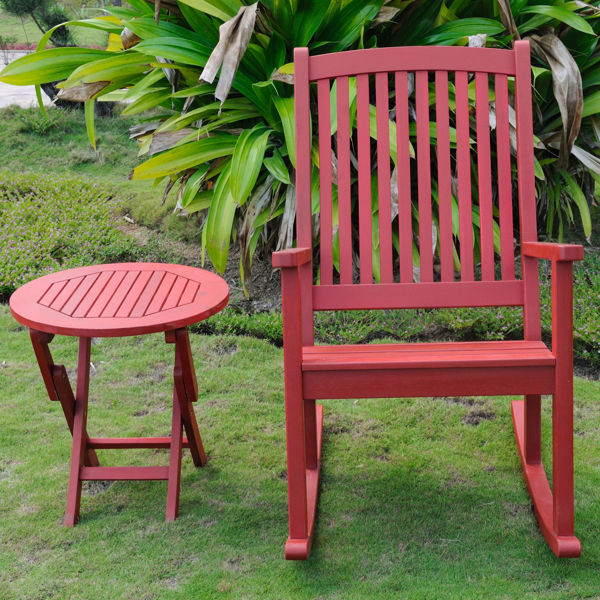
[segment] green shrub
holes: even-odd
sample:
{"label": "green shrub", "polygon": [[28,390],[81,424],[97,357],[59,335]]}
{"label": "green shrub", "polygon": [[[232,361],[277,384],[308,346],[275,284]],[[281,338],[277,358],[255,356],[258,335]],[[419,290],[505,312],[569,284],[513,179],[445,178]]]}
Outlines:
{"label": "green shrub", "polygon": [[140,254],[134,243],[116,228],[116,214],[117,202],[108,187],[78,179],[36,174],[22,174],[16,175],[3,171],[0,175],[0,296],[5,297],[22,284],[38,276],[57,270],[94,263],[125,260]]}

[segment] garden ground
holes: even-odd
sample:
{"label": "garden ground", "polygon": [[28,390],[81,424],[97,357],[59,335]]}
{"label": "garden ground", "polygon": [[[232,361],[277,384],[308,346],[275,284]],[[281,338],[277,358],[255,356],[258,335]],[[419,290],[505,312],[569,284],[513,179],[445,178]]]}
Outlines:
{"label": "garden ground", "polygon": [[[62,527],[71,440],[59,406],[47,400],[26,331],[12,319],[6,305],[0,306],[0,485],[0,599],[27,599],[314,598],[600,598],[600,520],[600,420],[598,362],[582,354],[597,352],[599,255],[592,250],[577,275],[576,299],[581,355],[580,372],[591,376],[575,380],[575,486],[576,530],[584,548],[580,560],[557,560],[548,549],[532,514],[513,437],[508,398],[457,398],[339,401],[325,402],[322,485],[315,545],[308,563],[284,562],[283,545],[287,535],[286,489],[281,318],[278,312],[256,312],[261,303],[277,304],[278,277],[265,261],[256,271],[271,287],[260,287],[255,306],[243,300],[232,263],[234,306],[195,329],[192,344],[201,391],[196,410],[209,461],[205,469],[195,469],[188,455],[183,462],[180,515],[176,523],[164,523],[166,488],[163,482],[121,482],[85,485],[81,521],[74,530]],[[199,263],[198,221],[174,216],[172,196],[163,207],[158,189],[125,180],[136,160],[134,144],[124,134],[128,121],[98,120],[99,153],[88,149],[82,114],[50,115],[46,121],[33,111],[0,110],[0,148],[8,191],[36,183],[60,193],[45,195],[44,210],[27,211],[43,232],[53,204],[62,200],[64,232],[83,226],[82,240],[93,234],[70,207],[76,199],[64,192],[65,185],[75,190],[75,174],[88,180],[94,194],[100,194],[106,181],[119,182],[114,214],[99,210],[94,231],[107,230],[107,242],[97,249],[107,255]],[[89,417],[92,436],[169,434],[172,350],[160,336],[97,341],[92,350],[93,371]],[[321,314],[316,332],[321,340],[363,341],[453,336],[519,335],[518,312],[499,315],[493,311],[388,314]],[[166,464],[166,452],[139,450],[101,453],[103,464]],[[65,363],[73,380],[77,349],[73,339],[57,337],[52,345],[56,361]],[[544,460],[550,465],[550,401],[544,403]],[[69,243],[61,243],[50,252],[57,261],[71,260]],[[6,216],[16,204],[7,201],[0,205]],[[545,311],[548,315],[548,289],[543,288]]]}

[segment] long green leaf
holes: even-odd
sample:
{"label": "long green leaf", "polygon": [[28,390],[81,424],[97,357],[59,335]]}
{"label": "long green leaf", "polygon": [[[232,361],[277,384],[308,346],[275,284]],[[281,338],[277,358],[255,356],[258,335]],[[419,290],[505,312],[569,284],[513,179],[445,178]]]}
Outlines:
{"label": "long green leaf", "polygon": [[464,37],[476,34],[481,34],[494,35],[503,31],[505,27],[496,20],[483,18],[465,18],[449,22],[439,26],[421,40],[422,45],[450,45]]}
{"label": "long green leaf", "polygon": [[283,98],[279,97],[275,97],[273,101],[281,120],[284,136],[289,157],[291,162],[294,167],[296,166],[295,156],[295,140],[294,109],[294,101],[293,97]]}
{"label": "long green leaf", "polygon": [[84,105],[85,121],[88,138],[92,146],[96,151],[95,124],[95,100],[92,99],[85,102]]}
{"label": "long green leaf", "polygon": [[123,27],[117,18],[110,16],[105,16],[101,17],[88,19],[68,21],[57,25],[48,30],[40,39],[37,46],[38,51],[44,49],[54,32],[61,27],[66,26],[78,26],[96,29],[119,35],[123,29]]}
{"label": "long green leaf", "polygon": [[578,208],[582,226],[585,235],[588,241],[590,241],[592,226],[589,206],[584,193],[581,188],[569,173],[564,170],[560,170],[560,174],[568,188],[571,198]]}
{"label": "long green leaf", "polygon": [[230,182],[231,174],[231,161],[218,178],[213,198],[204,228],[207,252],[217,271],[223,273],[226,267],[234,216],[237,206],[231,192]]}
{"label": "long green leaf", "polygon": [[225,21],[235,16],[243,4],[238,0],[180,0],[182,4],[186,4],[200,11]]}
{"label": "long green leaf", "polygon": [[193,41],[172,37],[165,37],[163,38],[156,38],[141,42],[134,47],[134,50],[139,53],[151,56],[157,56],[185,64],[203,67],[210,56],[210,50],[201,44]]}
{"label": "long green leaf", "polygon": [[142,73],[148,69],[149,61],[147,57],[141,54],[131,51],[125,51],[116,54],[111,52],[109,58],[105,58],[84,64],[75,69],[61,87],[67,88],[74,87],[82,83],[88,83],[98,81],[112,81],[117,78],[121,79]]}
{"label": "long green leaf", "polygon": [[238,139],[232,158],[230,182],[231,193],[237,206],[241,206],[247,199],[255,184],[263,164],[263,160],[269,136],[273,132],[260,124],[248,130],[244,130]]}
{"label": "long green leaf", "polygon": [[590,24],[582,17],[572,11],[560,6],[542,5],[533,5],[525,7],[521,10],[521,14],[537,14],[546,16],[564,23],[581,32],[591,35],[596,35]]}
{"label": "long green leaf", "polygon": [[204,164],[199,167],[189,178],[186,183],[181,199],[181,207],[189,212],[194,212],[189,209],[197,194],[201,184],[204,180],[209,168],[209,164]]}
{"label": "long green leaf", "polygon": [[65,79],[77,68],[87,63],[108,57],[114,57],[114,53],[101,50],[70,47],[54,48],[32,53],[19,58],[7,65],[0,73],[0,82],[16,85],[29,85],[45,83]]}
{"label": "long green leaf", "polygon": [[132,179],[151,179],[175,173],[211,160],[232,154],[237,140],[235,136],[228,134],[219,134],[209,138],[205,138],[175,148],[153,157],[135,168],[132,174]]}
{"label": "long green leaf", "polygon": [[287,185],[291,184],[289,173],[281,154],[276,147],[273,151],[273,155],[264,159],[264,164],[268,171],[278,180]]}

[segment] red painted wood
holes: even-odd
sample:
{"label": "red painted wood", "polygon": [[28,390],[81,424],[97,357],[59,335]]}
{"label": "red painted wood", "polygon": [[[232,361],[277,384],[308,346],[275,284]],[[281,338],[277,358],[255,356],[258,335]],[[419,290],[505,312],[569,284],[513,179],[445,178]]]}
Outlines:
{"label": "red painted wood", "polygon": [[476,122],[478,185],[479,201],[480,226],[481,268],[481,280],[486,281],[494,280],[493,214],[492,203],[491,157],[490,148],[489,113],[489,86],[487,73],[476,73],[475,77],[476,89]]}
{"label": "red painted wood", "polygon": [[[50,399],[60,401],[73,438],[65,524],[73,527],[79,518],[82,480],[115,479],[168,479],[166,520],[177,518],[182,447],[189,448],[196,466],[205,465],[206,459],[192,405],[199,395],[189,337],[185,325],[215,313],[227,303],[229,287],[220,277],[202,270],[175,265],[135,263],[131,264],[102,265],[59,272],[28,283],[12,295],[10,302],[11,310],[16,319],[30,327],[31,340]],[[134,335],[164,330],[167,342],[175,344],[172,434],[169,438],[88,438],[86,432],[91,342],[91,336]],[[94,449],[157,448],[170,448],[170,467],[100,467]],[[56,333],[79,336],[79,348],[77,387],[74,396],[64,366],[54,364],[48,345]],[[297,253],[294,262],[298,264],[302,255]],[[187,438],[181,437],[185,427]]]}
{"label": "red painted wood", "polygon": [[[156,448],[160,448],[165,449],[170,447],[171,441],[171,437],[151,437],[147,438],[139,437],[137,438],[89,438],[87,444],[87,449],[112,449],[135,448],[141,449]],[[188,440],[184,436],[183,441],[183,447],[188,448],[189,444]]]}
{"label": "red painted wood", "polygon": [[393,274],[392,241],[390,170],[390,141],[388,73],[377,73],[375,78],[376,90],[376,120],[377,126],[378,190],[379,228],[380,278],[381,283],[392,283],[394,279]]}
{"label": "red painted wood", "polygon": [[496,141],[497,167],[497,177],[500,237],[501,251],[501,271],[502,279],[506,280],[515,279],[514,255],[513,213],[512,204],[512,180],[510,147],[508,101],[508,84],[506,75],[500,74],[495,76]]}
{"label": "red painted wood", "polygon": [[291,267],[298,266],[310,262],[312,255],[312,248],[308,247],[306,248],[295,248],[274,252],[272,257],[273,268]]}
{"label": "red painted wood", "polygon": [[542,462],[531,464],[527,463],[525,456],[525,413],[523,401],[513,401],[511,405],[515,435],[528,490],[533,501],[535,513],[542,532],[548,544],[557,557],[571,558],[579,557],[581,553],[581,545],[578,539],[573,535],[562,535],[555,532],[553,508],[555,499],[550,488]]}
{"label": "red painted wood", "polygon": [[552,394],[554,389],[553,374],[554,366],[460,368],[455,366],[451,368],[409,369],[353,370],[343,371],[343,378],[338,371],[304,371],[302,382],[305,398],[320,399],[368,398],[475,396],[515,395],[533,393]]}
{"label": "red painted wood", "polygon": [[339,254],[340,282],[344,284],[352,284],[352,244],[351,203],[350,146],[349,99],[349,83],[347,77],[339,77],[337,81],[337,98],[336,102],[337,114],[338,185],[339,239]]}
{"label": "red painted wood", "polygon": [[437,146],[438,181],[439,249],[441,273],[441,282],[454,282],[453,251],[452,212],[451,185],[451,162],[450,157],[448,75],[446,71],[435,71],[436,124]]}
{"label": "red painted wood", "polygon": [[552,366],[556,363],[554,356],[542,342],[514,341],[490,342],[455,342],[431,344],[386,344],[317,346],[303,348],[302,371],[327,371],[366,370],[430,368],[464,368],[526,366]]}
{"label": "red painted wood", "polygon": [[124,480],[138,481],[161,480],[167,480],[169,475],[169,468],[165,466],[116,466],[114,467],[82,467],[80,473],[80,480],[105,480],[109,481]]}
{"label": "red painted wood", "polygon": [[78,370],[75,399],[73,423],[70,473],[65,516],[65,526],[74,526],[77,522],[79,517],[81,490],[80,470],[84,467],[84,459],[86,448],[87,431],[86,432],[90,361],[91,339],[82,337],[79,341]]}
{"label": "red painted wood", "polygon": [[455,74],[456,114],[456,124],[457,146],[456,156],[457,166],[459,219],[460,243],[461,281],[474,281],[473,260],[472,215],[471,192],[471,178],[469,132],[468,76],[467,72],[462,71]]}
{"label": "red painted wood", "polygon": [[[536,242],[529,48],[527,42],[515,42],[515,51],[460,48],[390,48],[308,57],[301,93],[308,94],[308,80],[338,78],[338,145],[340,195],[344,189],[348,220],[350,180],[348,105],[348,77],[358,76],[358,174],[361,283],[351,282],[351,238],[349,221],[341,252],[347,258],[339,283],[311,286],[309,244],[288,255],[276,254],[273,263],[282,269],[285,399],[288,477],[289,536],[286,546],[286,558],[307,559],[313,541],[320,455],[320,409],[313,401],[329,398],[398,397],[465,395],[525,395],[525,402],[513,403],[513,421],[525,476],[543,535],[558,556],[577,556],[581,548],[573,530],[572,333],[572,261],[581,257],[582,248]],[[525,340],[340,346],[314,346],[312,338],[313,310],[420,308],[521,305],[525,307]],[[371,143],[365,132],[369,114],[368,77],[375,72],[375,98],[378,141],[378,177],[380,218],[384,221],[387,148],[381,134],[387,126],[387,80],[391,57],[406,70],[416,69],[417,159],[418,183],[409,185],[407,73],[395,72],[400,257],[400,284],[389,280],[375,285],[365,274],[365,256],[372,252],[362,238],[372,233],[366,222],[366,174],[371,172]],[[514,246],[512,238],[511,183],[508,125],[508,88],[506,75],[515,75],[515,102],[517,109],[518,173],[523,264],[523,280],[514,280]],[[432,227],[428,74],[435,71],[441,282],[433,282]],[[502,281],[495,281],[488,85],[488,72],[495,76],[500,219]],[[449,136],[448,71],[455,71],[457,147],[456,153],[461,281],[453,281],[452,262],[451,175],[452,163]],[[553,335],[552,352],[540,339],[537,258],[551,258],[553,273]],[[476,156],[482,248],[482,281],[474,281],[473,230],[471,207],[471,116],[475,117]],[[553,496],[541,463],[541,397],[553,393]],[[411,187],[417,189],[422,283],[412,283]],[[468,73],[475,73],[476,114],[469,114]],[[383,271],[388,270],[387,258],[380,263]],[[311,227],[307,222],[305,236],[308,240]]]}
{"label": "red painted wood", "polygon": [[312,81],[329,77],[338,77],[363,73],[391,72],[397,69],[400,64],[406,71],[419,71],[428,70],[433,67],[438,70],[503,73],[507,75],[514,75],[515,71],[514,55],[513,51],[487,48],[472,48],[448,46],[439,47],[431,46],[418,46],[414,47],[404,46],[351,51],[344,53],[323,54],[310,58],[310,80]]}
{"label": "red painted wood", "polygon": [[[13,316],[21,323],[33,329],[49,333],[89,337],[108,337],[136,335],[180,328],[199,321],[221,310],[228,302],[228,287],[225,281],[217,275],[194,267],[149,263],[126,263],[101,265],[68,270],[47,275],[22,286],[11,296],[10,305]],[[55,289],[56,282],[64,285],[49,307],[39,303],[39,299],[44,298],[47,291]],[[104,287],[84,284],[88,275],[94,275],[94,282],[98,282],[102,273],[111,273],[110,279],[104,280]],[[165,300],[161,308],[150,299],[160,297]],[[85,305],[89,310],[86,317],[77,309]],[[144,314],[140,314],[147,302]],[[75,295],[76,301],[69,300]],[[161,279],[160,273],[166,273]],[[177,278],[173,284],[172,277]]]}
{"label": "red painted wood", "polygon": [[360,284],[373,284],[373,272],[372,263],[373,259],[372,246],[372,218],[371,195],[371,165],[369,97],[369,75],[358,75],[357,79],[357,140],[358,148],[357,152],[358,164],[358,202],[359,236]]}
{"label": "red painted wood", "polygon": [[413,282],[412,229],[411,189],[410,164],[409,129],[408,82],[407,72],[395,72],[396,112],[397,136],[398,202],[400,282],[404,283]]}
{"label": "red painted wood", "polygon": [[176,385],[173,394],[172,426],[171,429],[171,441],[169,457],[167,498],[166,507],[166,521],[172,521],[176,520],[178,513],[180,486],[180,481],[182,450],[182,422],[180,400]]}
{"label": "red painted wood", "polygon": [[312,289],[314,310],[359,310],[368,307],[372,309],[425,308],[437,308],[479,306],[517,306],[523,304],[523,283],[519,281],[469,282],[386,284],[367,286],[348,285],[316,286]]}
{"label": "red painted wood", "polygon": [[317,87],[318,91],[319,146],[320,208],[320,279],[323,284],[333,284],[333,259],[332,254],[333,250],[332,199],[332,164],[331,131],[330,84],[328,79],[318,81]]}
{"label": "red painted wood", "polygon": [[583,246],[576,244],[568,244],[545,242],[524,242],[521,247],[523,254],[529,257],[547,259],[558,262],[567,261],[583,260],[584,256]]}
{"label": "red painted wood", "polygon": [[420,71],[415,74],[415,101],[417,117],[417,149],[418,183],[419,229],[420,282],[433,282],[432,221],[431,190],[430,155],[429,104],[428,77],[428,71]]}

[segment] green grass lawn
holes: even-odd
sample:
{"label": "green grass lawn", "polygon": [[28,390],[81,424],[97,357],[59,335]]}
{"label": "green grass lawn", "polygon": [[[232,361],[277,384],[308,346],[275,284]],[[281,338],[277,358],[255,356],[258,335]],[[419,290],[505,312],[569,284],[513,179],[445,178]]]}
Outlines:
{"label": "green grass lawn", "polygon": [[[164,522],[166,486],[165,482],[116,482],[108,486],[95,483],[84,487],[80,522],[73,530],[62,527],[71,439],[59,405],[47,399],[26,331],[12,319],[5,305],[0,310],[0,515],[0,599],[133,599],[246,598],[250,599],[417,598],[598,598],[600,587],[600,429],[599,382],[575,379],[576,533],[582,541],[583,555],[577,560],[556,559],[545,544],[530,508],[513,436],[508,399],[425,399],[336,401],[325,402],[322,479],[315,544],[310,560],[304,563],[285,562],[282,553],[287,531],[282,351],[262,340],[231,336],[191,336],[201,395],[195,409],[209,459],[206,469],[194,469],[190,456],[184,456],[179,519],[174,523]],[[115,340],[101,339],[92,349],[93,372],[88,426],[91,436],[168,435],[170,419],[172,350],[160,335]],[[132,450],[100,453],[102,464],[167,464],[166,451]],[[75,339],[59,337],[52,343],[55,359],[74,369],[77,349]],[[550,414],[548,401],[544,411],[545,461],[549,463]]]}
{"label": "green grass lawn", "polygon": [[[8,37],[16,39],[14,43],[21,44],[37,44],[43,34],[30,17],[24,17],[22,19],[7,12],[0,8],[0,36],[6,39]],[[76,43],[81,46],[92,46],[105,47],[107,42],[107,33],[89,28],[75,27],[70,27]],[[83,18],[88,18],[99,15],[100,11],[92,9]],[[73,15],[73,19],[82,18],[81,15]]]}

